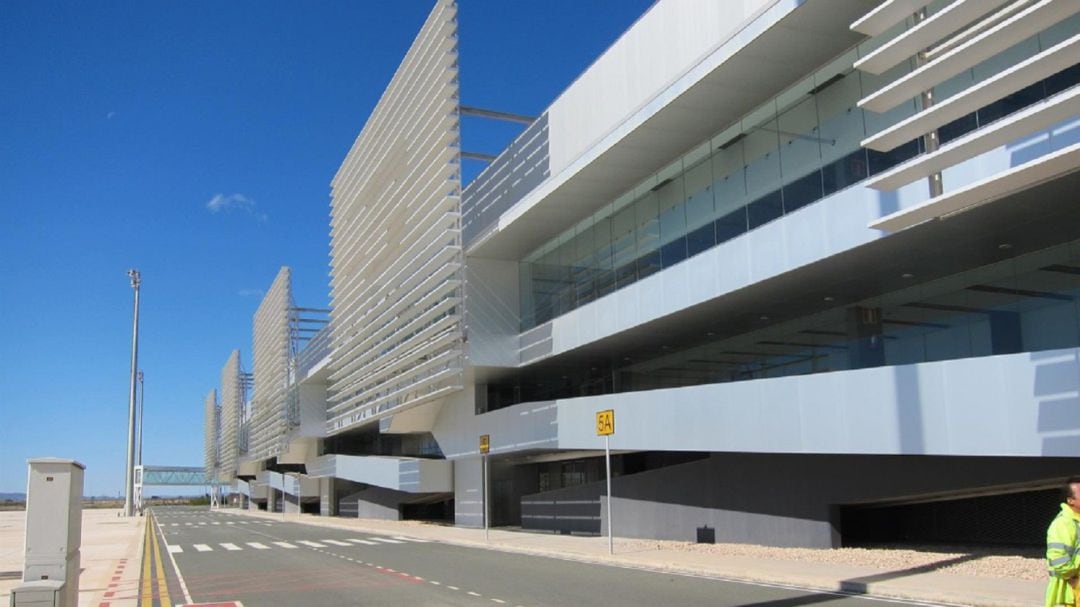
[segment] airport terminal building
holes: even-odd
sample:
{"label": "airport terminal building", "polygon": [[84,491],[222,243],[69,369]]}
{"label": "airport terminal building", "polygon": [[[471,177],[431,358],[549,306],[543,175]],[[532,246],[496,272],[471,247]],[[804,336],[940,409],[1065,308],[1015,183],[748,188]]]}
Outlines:
{"label": "airport terminal building", "polygon": [[[205,400],[207,474],[229,484],[249,507],[344,516],[439,519],[470,527],[489,524],[562,533],[602,533],[606,527],[604,439],[596,435],[595,413],[612,409],[613,528],[616,536],[821,547],[884,541],[1038,543],[1057,503],[1052,488],[1080,468],[1080,2],[1070,0],[659,0],[470,183],[463,183],[455,3],[438,0],[332,182],[330,309],[320,310],[293,302],[290,269],[282,268],[255,315],[245,374],[239,352],[230,353],[217,388]],[[490,438],[486,475],[478,441]]]}

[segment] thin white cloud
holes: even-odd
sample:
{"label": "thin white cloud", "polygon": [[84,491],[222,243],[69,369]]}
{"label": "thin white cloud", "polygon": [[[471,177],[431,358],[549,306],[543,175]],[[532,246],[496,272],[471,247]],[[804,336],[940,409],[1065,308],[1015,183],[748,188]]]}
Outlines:
{"label": "thin white cloud", "polygon": [[261,297],[265,295],[264,291],[260,289],[242,289],[237,292],[237,295],[244,297],[253,297],[251,296]]}
{"label": "thin white cloud", "polygon": [[118,114],[114,111],[111,111],[107,113],[107,120],[110,120]]}
{"label": "thin white cloud", "polygon": [[266,221],[269,217],[264,213],[257,211],[257,203],[251,198],[243,194],[237,193],[227,195],[219,193],[213,196],[205,205],[208,210],[212,213],[218,213],[222,211],[230,212],[236,210],[245,212],[251,215],[260,221]]}

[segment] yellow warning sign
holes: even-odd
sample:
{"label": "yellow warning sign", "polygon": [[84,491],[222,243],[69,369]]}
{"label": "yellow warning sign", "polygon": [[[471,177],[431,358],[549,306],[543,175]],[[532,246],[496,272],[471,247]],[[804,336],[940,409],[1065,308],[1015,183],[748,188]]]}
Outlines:
{"label": "yellow warning sign", "polygon": [[596,413],[596,430],[598,436],[602,436],[613,435],[615,432],[615,420],[614,411],[610,409],[602,411]]}

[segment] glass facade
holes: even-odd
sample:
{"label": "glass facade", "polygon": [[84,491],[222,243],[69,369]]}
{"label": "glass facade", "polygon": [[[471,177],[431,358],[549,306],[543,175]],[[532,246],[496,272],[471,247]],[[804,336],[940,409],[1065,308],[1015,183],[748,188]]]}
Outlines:
{"label": "glass facade", "polygon": [[[920,138],[886,153],[860,148],[860,141],[912,115],[917,110],[915,99],[882,114],[860,110],[856,102],[909,70],[906,63],[878,76],[850,70],[861,49],[856,48],[760,107],[735,124],[678,159],[591,216],[526,256],[520,263],[522,330],[527,330],[794,211],[907,160],[923,150]],[[939,138],[946,142],[1072,86],[1080,79],[1080,65],[1068,69],[942,127]],[[947,98],[1056,43],[1080,27],[1074,17],[941,84],[936,90],[939,99]]]}
{"label": "glass facade", "polygon": [[1080,239],[1068,243],[910,287],[782,323],[770,323],[769,318],[747,318],[742,333],[694,335],[692,344],[675,342],[649,354],[574,362],[560,367],[557,362],[515,370],[515,375],[478,390],[477,411],[484,412],[520,403],[594,395],[749,380],[1065,348],[1080,346]]}

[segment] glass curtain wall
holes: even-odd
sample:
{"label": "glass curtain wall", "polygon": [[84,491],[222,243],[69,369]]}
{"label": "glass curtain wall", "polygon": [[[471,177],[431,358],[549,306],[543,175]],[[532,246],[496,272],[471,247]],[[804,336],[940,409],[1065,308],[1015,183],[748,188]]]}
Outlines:
{"label": "glass curtain wall", "polygon": [[[921,140],[913,140],[889,152],[862,149],[860,141],[912,115],[917,108],[915,99],[880,114],[859,109],[856,102],[909,71],[906,62],[879,76],[852,71],[855,58],[871,49],[855,48],[667,166],[594,214],[525,257],[520,264],[522,291],[522,330],[529,329],[698,254],[910,159],[922,151]],[[940,137],[944,143],[1080,82],[1080,66],[1075,66],[942,127]],[[1080,29],[1080,18],[1072,18],[937,86],[940,100],[957,93],[1058,42]]]}
{"label": "glass curtain wall", "polygon": [[672,335],[672,344],[651,352],[634,351],[561,365],[554,361],[520,369],[513,375],[483,387],[486,399],[478,401],[478,414],[515,404],[584,396],[729,382],[1069,348],[1080,346],[1080,239],[1057,246],[780,323],[749,313],[719,321],[715,332],[683,336],[695,343],[680,345],[683,339]]}

